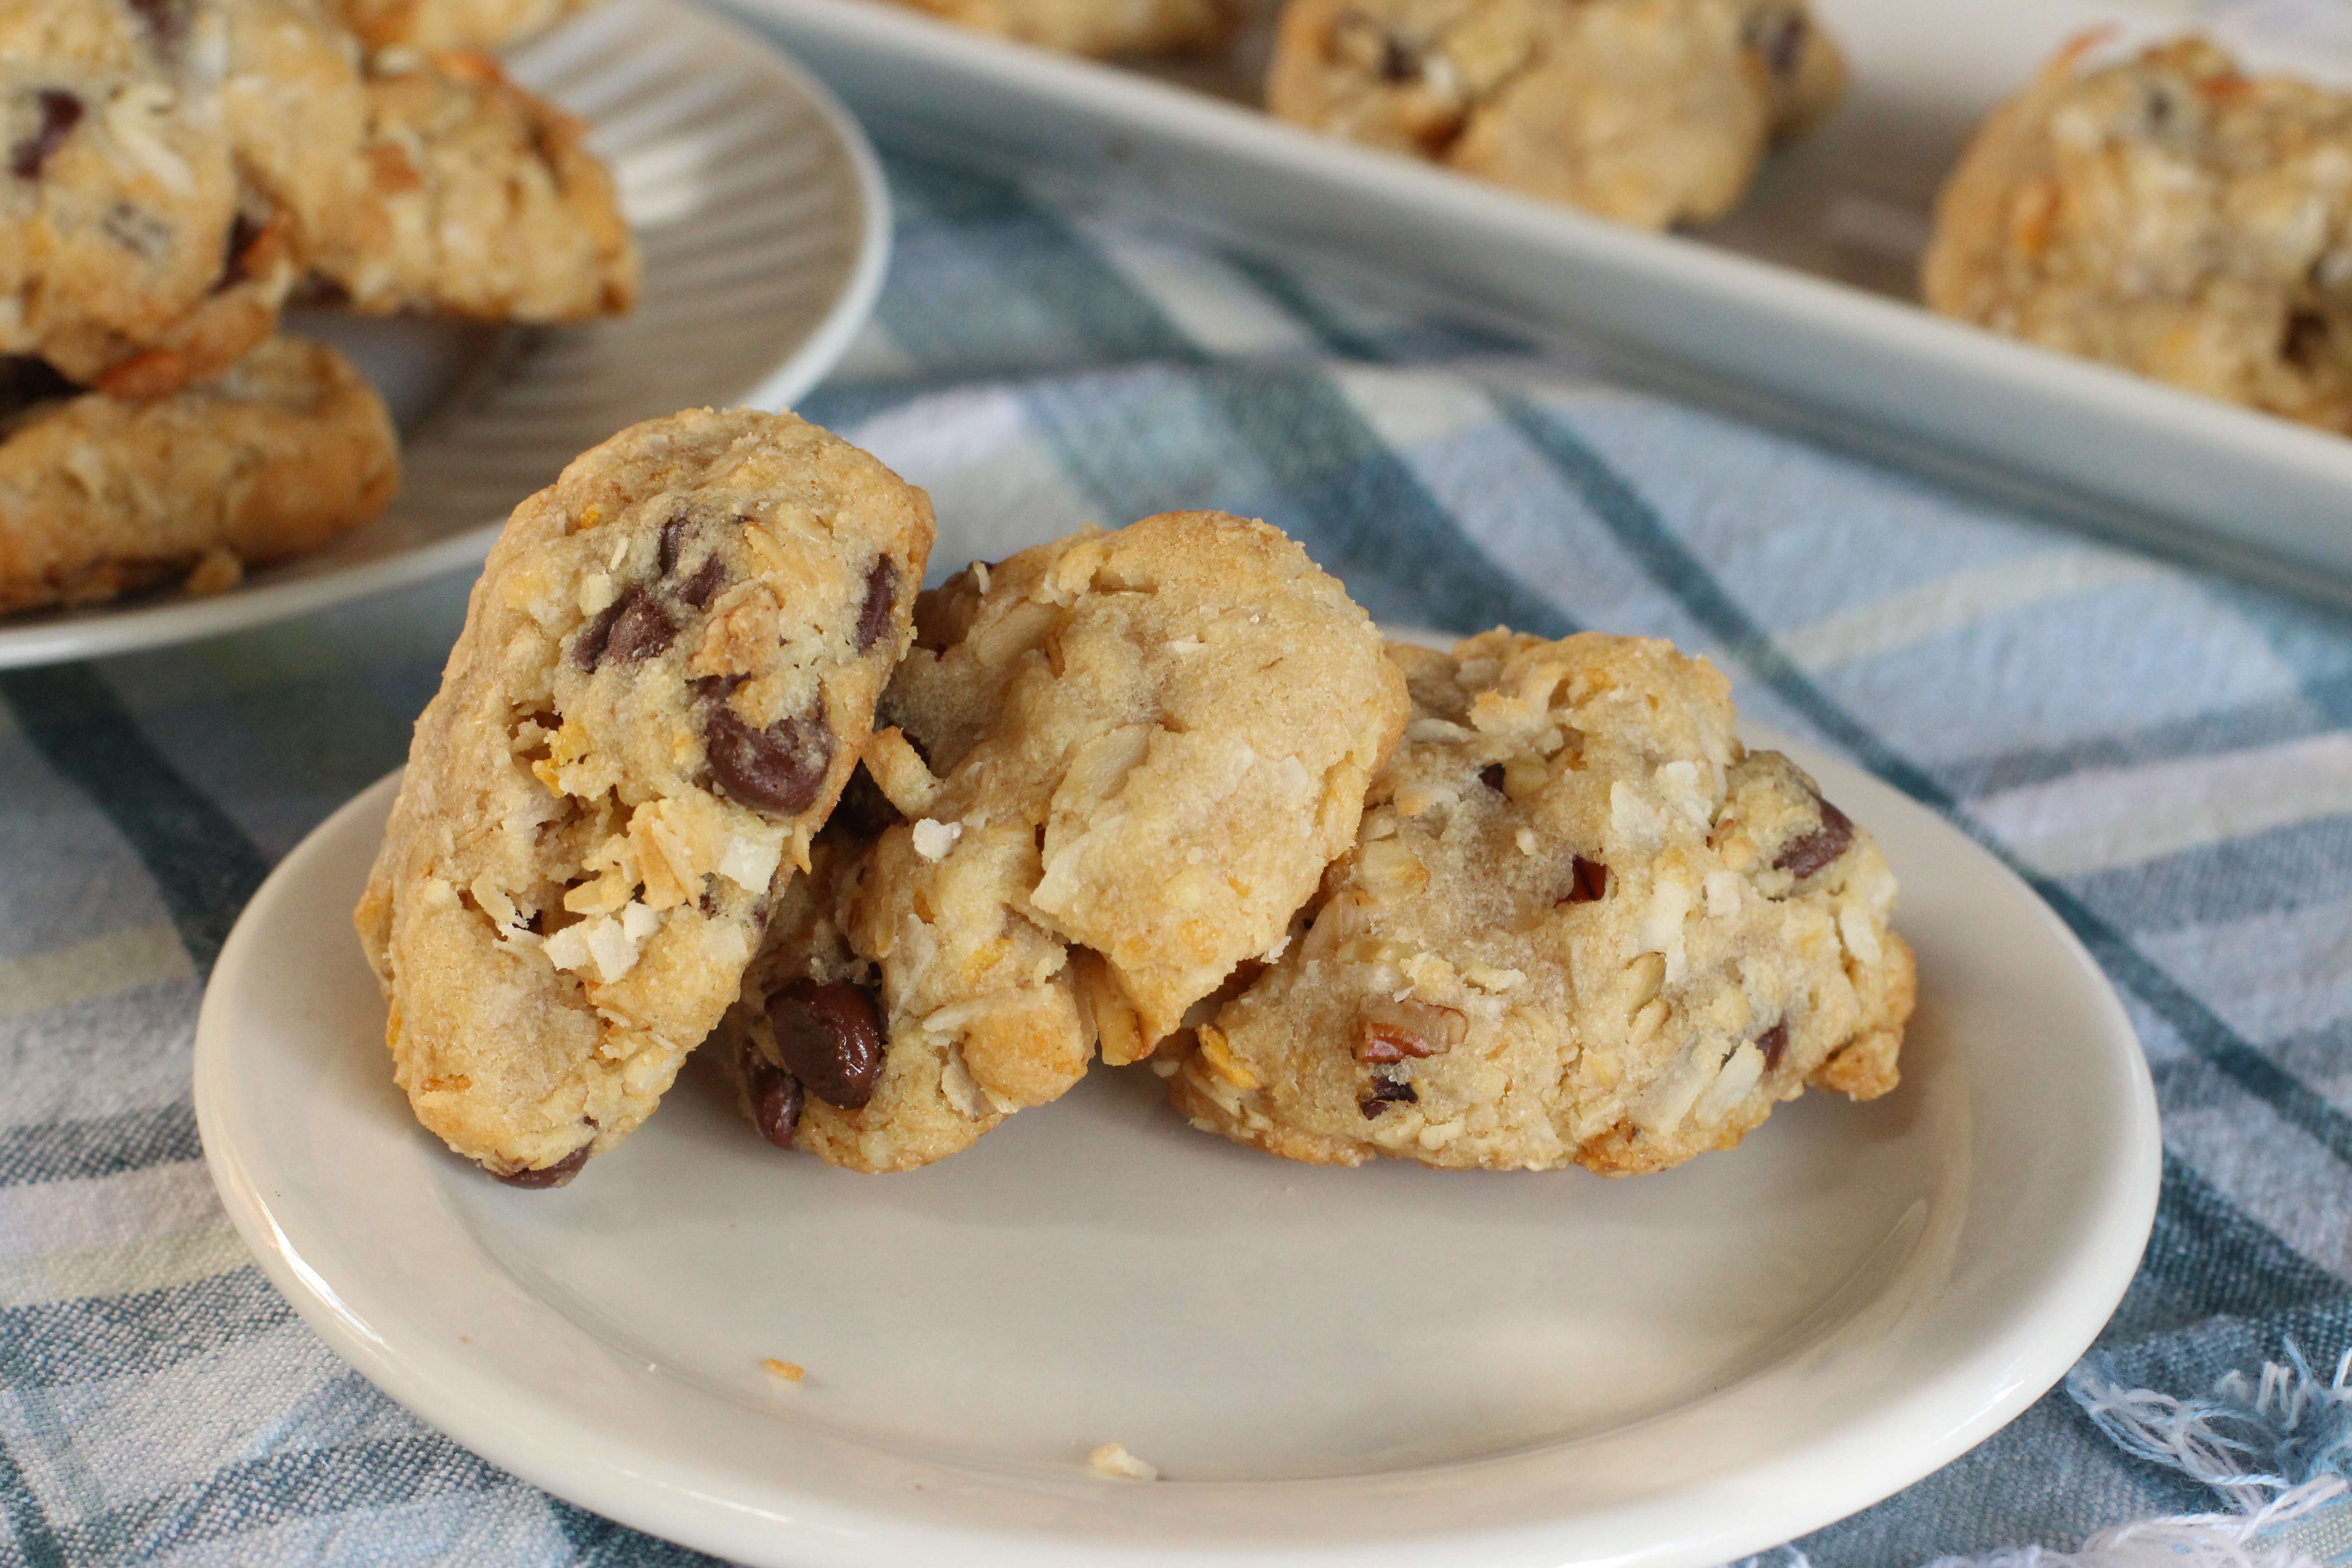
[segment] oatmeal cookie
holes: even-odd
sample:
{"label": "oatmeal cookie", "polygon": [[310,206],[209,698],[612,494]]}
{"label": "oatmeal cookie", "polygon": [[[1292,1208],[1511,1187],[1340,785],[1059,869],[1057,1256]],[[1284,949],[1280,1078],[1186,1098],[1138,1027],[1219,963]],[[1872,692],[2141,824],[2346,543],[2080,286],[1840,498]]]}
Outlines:
{"label": "oatmeal cookie", "polygon": [[1331,135],[1435,161],[1464,173],[1652,229],[1720,216],[1738,203],[1769,145],[1799,133],[1834,104],[1843,86],[1843,56],[1800,0],[1290,0],[1281,19],[1266,90],[1275,115]]}
{"label": "oatmeal cookie", "polygon": [[0,614],[44,605],[95,603],[178,577],[196,592],[229,586],[245,569],[304,552],[381,513],[398,486],[397,446],[383,403],[342,357],[323,345],[279,337],[267,342],[221,375],[156,401],[131,402],[74,389],[37,360],[0,359]]}
{"label": "oatmeal cookie", "polygon": [[584,455],[513,514],[477,584],[439,691],[418,722],[405,778],[355,923],[390,1004],[387,1036],[399,1081],[423,1124],[492,1173],[530,1186],[554,1184],[635,1128],[736,995],[780,879],[792,878],[851,771],[885,680],[903,651],[934,528],[928,498],[857,448],[790,416],[698,410],[635,426]]}
{"label": "oatmeal cookie", "polygon": [[2096,38],[2079,39],[1980,128],[1938,198],[1933,238],[1923,260],[1922,290],[1930,308],[2016,337],[2338,432],[2352,433],[2352,97],[2284,77],[2247,77],[2211,42],[2190,36],[2099,69],[2077,69]]}
{"label": "oatmeal cookie", "polygon": [[949,22],[1047,48],[1089,56],[1163,54],[1212,47],[1224,41],[1237,21],[1234,0],[902,0]]}
{"label": "oatmeal cookie", "polygon": [[832,865],[830,893],[800,925],[782,924],[721,1037],[722,1057],[751,1049],[807,1090],[791,1141],[835,1163],[868,1171],[908,1169],[963,1148],[1014,1110],[1055,1099],[1078,1079],[1097,1047],[1113,1063],[1145,1057],[1243,963],[1276,946],[1327,863],[1352,840],[1369,779],[1405,721],[1404,686],[1362,610],[1278,530],[1219,512],[1157,515],[1113,533],[1090,531],[963,573],[919,601],[917,646],[892,680],[865,765],[897,819]]}
{"label": "oatmeal cookie", "polygon": [[593,4],[595,0],[339,0],[341,19],[372,48],[403,47],[431,51],[494,49],[544,31]]}
{"label": "oatmeal cookie", "polygon": [[157,396],[222,369],[271,331],[289,293],[312,270],[365,310],[426,309],[536,321],[571,321],[627,308],[635,294],[637,262],[608,178],[583,148],[580,124],[503,81],[487,58],[456,55],[362,60],[357,39],[309,0],[26,0],[0,9],[0,121],[9,164],[0,182],[0,353],[43,356],[74,381],[123,397]]}
{"label": "oatmeal cookie", "polygon": [[396,68],[381,58],[367,82],[367,135],[348,197],[321,216],[308,264],[353,310],[380,314],[421,310],[487,320],[557,323],[625,312],[635,303],[639,258],[606,168],[585,147],[588,126],[509,81],[486,56],[445,56]]}
{"label": "oatmeal cookie", "polygon": [[1451,655],[1396,646],[1414,699],[1406,741],[1372,785],[1359,843],[1331,868],[1290,950],[1202,1026],[1171,1083],[1174,1103],[1196,1126],[1303,1162],[1357,1164],[1377,1153],[1453,1168],[1547,1169],[1575,1163],[1611,1175],[1655,1171],[1738,1141],[1810,1082],[1866,1100],[1891,1089],[1915,986],[1911,951],[1886,925],[1895,882],[1877,847],[1781,754],[1741,750],[1727,683],[1710,666],[1657,641],[1583,634],[1555,644],[1496,630],[1461,643]]}
{"label": "oatmeal cookie", "polygon": [[[219,7],[136,6],[124,0],[27,0],[0,7],[0,140],[8,154],[0,184],[0,353],[45,356],[76,381],[123,395],[149,395],[224,367],[268,334],[293,275],[289,260],[246,208],[222,102],[230,17]],[[110,384],[102,377],[144,353],[152,360]]]}

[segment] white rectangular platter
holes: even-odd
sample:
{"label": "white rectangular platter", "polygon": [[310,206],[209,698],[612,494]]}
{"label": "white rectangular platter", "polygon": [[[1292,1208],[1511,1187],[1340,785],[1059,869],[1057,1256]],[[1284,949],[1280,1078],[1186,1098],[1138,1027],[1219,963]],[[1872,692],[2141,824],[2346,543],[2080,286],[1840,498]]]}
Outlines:
{"label": "white rectangular platter", "polygon": [[2120,42],[2199,25],[2260,66],[2352,80],[2352,8],[2336,0],[1813,0],[1853,63],[1848,100],[1813,136],[1776,154],[1742,210],[1711,227],[1666,237],[1628,230],[1438,169],[1311,135],[1255,110],[1268,18],[1265,16],[1223,57],[1139,69],[1063,58],[959,29],[879,0],[729,0],[815,68],[886,142],[1087,183],[1251,247],[1357,266],[1431,300],[1591,346],[1639,374],[1988,488],[2087,523],[2335,598],[2352,600],[2352,441],[2173,390],[1931,316],[1916,304],[1912,278],[1936,189],[1977,120],[2077,32],[2111,24]]}

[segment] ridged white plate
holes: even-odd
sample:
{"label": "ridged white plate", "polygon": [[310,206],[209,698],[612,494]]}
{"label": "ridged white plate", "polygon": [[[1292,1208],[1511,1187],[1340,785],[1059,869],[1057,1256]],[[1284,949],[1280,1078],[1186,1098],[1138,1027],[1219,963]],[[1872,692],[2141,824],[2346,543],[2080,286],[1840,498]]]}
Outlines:
{"label": "ridged white plate", "polygon": [[[264,883],[221,952],[196,1028],[194,1099],[207,1160],[227,1211],[270,1279],[333,1349],[383,1390],[481,1455],[578,1504],[740,1563],[800,1568],[1711,1568],[1860,1509],[1958,1455],[2022,1410],[2059,1377],[2111,1314],[2146,1246],[2159,1180],[2156,1101],[2132,1027],[2096,965],[2026,886],[1942,819],[1835,758],[1780,742],[1883,844],[1904,888],[1896,922],[1917,948],[1922,987],[1897,1091],[1864,1107],[1810,1093],[1732,1150],[1638,1178],[1293,1165],[1186,1128],[1148,1068],[1097,1068],[1059,1102],[1021,1113],[968,1152],[912,1173],[865,1177],[769,1149],[705,1073],[689,1069],[648,1124],[559,1192],[521,1192],[493,1183],[418,1128],[391,1078],[381,997],[348,925],[394,796],[388,778],[325,822]],[[1114,1440],[1162,1469],[1156,1484],[1098,1478],[1086,1456]],[[805,1366],[796,1385],[762,1371],[766,1357]]]}
{"label": "ridged white plate", "polygon": [[384,395],[404,431],[404,488],[387,514],[313,555],[257,573],[230,592],[195,600],[173,592],[125,604],[0,619],[0,668],[99,656],[200,638],[303,613],[479,563],[513,505],[553,479],[572,457],[634,422],[697,405],[786,407],[829,371],[872,309],[887,261],[890,209],[878,163],[858,126],[814,79],[763,39],[680,0],[614,0],[509,57],[512,76],[593,122],[593,147],[609,162],[644,256],[643,296],[631,315],[575,328],[507,329],[301,314],[288,328],[344,347]]}

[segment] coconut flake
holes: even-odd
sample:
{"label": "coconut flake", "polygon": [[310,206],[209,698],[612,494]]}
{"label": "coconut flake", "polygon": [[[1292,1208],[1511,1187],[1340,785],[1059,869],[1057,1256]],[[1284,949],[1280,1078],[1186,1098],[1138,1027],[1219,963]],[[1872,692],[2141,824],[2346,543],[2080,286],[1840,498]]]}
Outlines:
{"label": "coconut flake", "polygon": [[927,817],[919,820],[912,828],[912,842],[915,851],[927,861],[937,862],[944,858],[962,834],[963,828],[961,822],[944,823]]}
{"label": "coconut flake", "polygon": [[784,835],[782,827],[730,834],[716,869],[718,873],[754,894],[765,893],[782,859]]}

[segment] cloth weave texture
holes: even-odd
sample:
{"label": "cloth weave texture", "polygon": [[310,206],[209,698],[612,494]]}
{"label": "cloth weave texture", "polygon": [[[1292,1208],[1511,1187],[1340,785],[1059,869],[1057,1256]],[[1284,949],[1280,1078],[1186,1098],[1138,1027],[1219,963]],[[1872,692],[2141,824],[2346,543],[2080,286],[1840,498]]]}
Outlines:
{"label": "cloth weave texture", "polygon": [[[1442,324],[1070,199],[896,155],[897,258],[875,324],[802,412],[876,452],[937,499],[940,567],[1171,508],[1219,507],[1279,524],[1385,622],[1466,632],[1500,623],[1555,637],[1580,627],[1667,636],[1730,674],[1744,715],[1837,749],[1943,814],[2029,877],[2112,976],[2145,1043],[2163,1107],[2163,1201],[2146,1262],[2100,1344],[2116,1378],[2187,1394],[2298,1345],[2331,1366],[2352,1335],[2352,621],[2103,543],[1872,462],[1614,384],[1576,356]],[[254,1268],[212,1194],[189,1105],[189,1049],[204,978],[238,910],[271,865],[337,805],[397,763],[463,616],[465,583],[453,580],[197,647],[0,676],[0,1563],[656,1564],[706,1561],[546,1497],[425,1428],[333,1358]],[[1797,1543],[1820,1568],[1885,1568],[2031,1543],[2065,1548],[2117,1521],[2219,1506],[2194,1482],[2122,1453],[2059,1391],[1981,1447],[1895,1498]]]}

